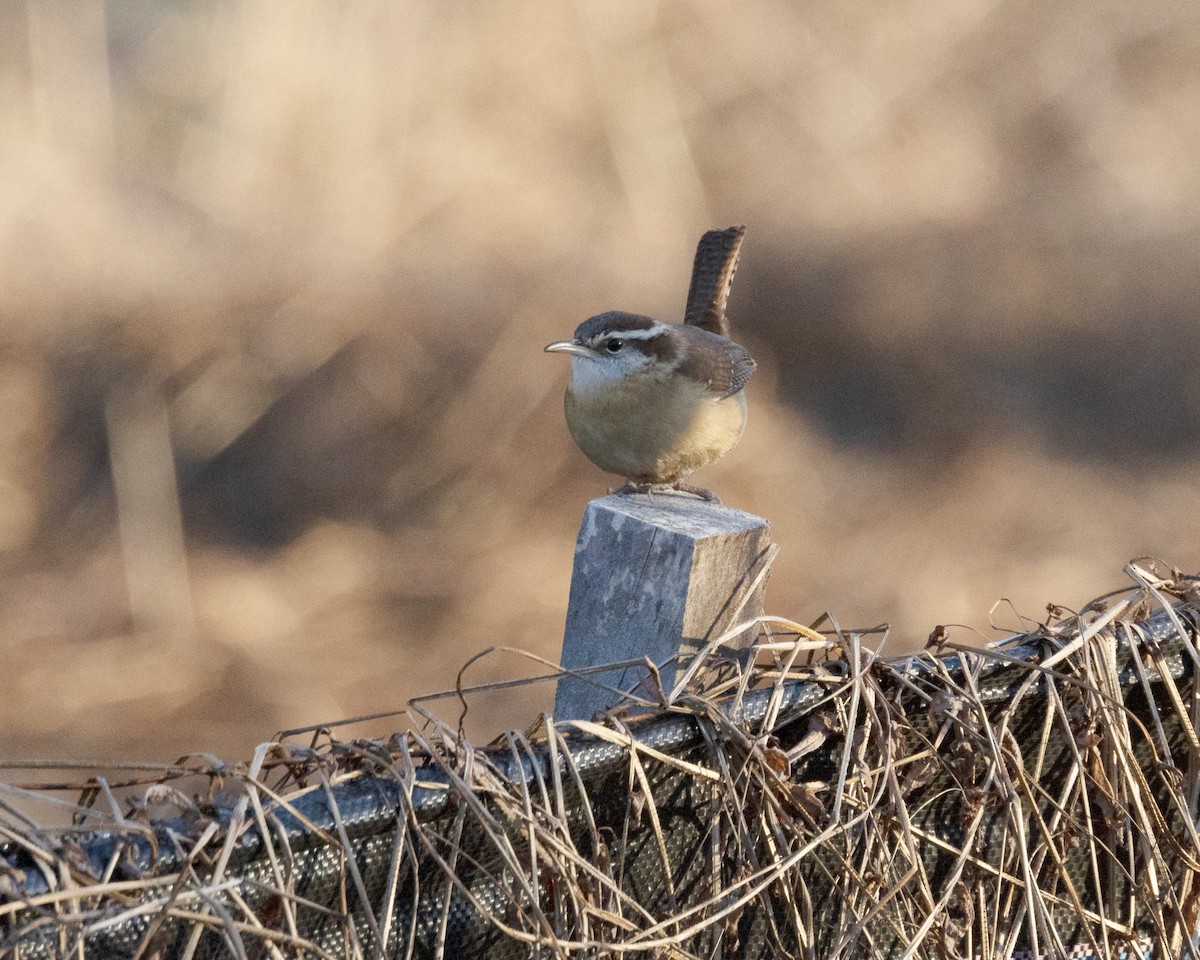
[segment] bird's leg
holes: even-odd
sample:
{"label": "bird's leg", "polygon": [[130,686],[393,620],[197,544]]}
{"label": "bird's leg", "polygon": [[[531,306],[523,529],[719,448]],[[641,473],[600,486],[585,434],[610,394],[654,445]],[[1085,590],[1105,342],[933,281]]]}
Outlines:
{"label": "bird's leg", "polygon": [[654,492],[656,485],[652,483],[638,483],[631,480],[626,480],[625,484],[615,491],[609,490],[610,494],[622,495],[637,494],[643,494],[650,495]]}
{"label": "bird's leg", "polygon": [[722,505],[722,501],[715,493],[708,489],[688,484],[681,481],[671,485],[671,489],[694,495],[708,502],[718,505]]}
{"label": "bird's leg", "polygon": [[615,491],[608,491],[617,495],[642,494],[652,498],[655,493],[680,492],[696,496],[708,502],[722,505],[718,496],[710,490],[685,483],[681,480],[673,482],[636,482],[628,479],[623,486]]}

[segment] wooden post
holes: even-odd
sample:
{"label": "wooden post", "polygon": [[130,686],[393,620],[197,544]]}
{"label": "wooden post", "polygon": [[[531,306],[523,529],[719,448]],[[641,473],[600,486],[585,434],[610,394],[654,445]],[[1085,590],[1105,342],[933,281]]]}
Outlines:
{"label": "wooden post", "polygon": [[[771,544],[769,523],[760,517],[681,494],[666,493],[650,495],[612,495],[589,502],[585,511],[577,541],[562,655],[563,667],[577,669],[647,657],[659,667],[664,687],[670,690],[679,663],[728,629],[761,614],[766,576],[761,576]],[[563,676],[557,684],[555,719],[586,719],[617,702],[618,696],[582,678]],[[643,665],[590,674],[590,678],[624,691],[635,687],[648,672]],[[755,640],[756,630],[747,630],[728,645],[746,646]]]}

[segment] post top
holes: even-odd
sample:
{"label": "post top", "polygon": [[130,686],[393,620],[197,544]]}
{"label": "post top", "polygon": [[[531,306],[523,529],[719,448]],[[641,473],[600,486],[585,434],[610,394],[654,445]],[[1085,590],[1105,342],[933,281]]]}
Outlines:
{"label": "post top", "polygon": [[597,511],[669,528],[673,532],[697,539],[743,532],[769,526],[766,520],[751,513],[705,501],[688,493],[669,493],[609,495],[589,501],[584,521],[584,530]]}

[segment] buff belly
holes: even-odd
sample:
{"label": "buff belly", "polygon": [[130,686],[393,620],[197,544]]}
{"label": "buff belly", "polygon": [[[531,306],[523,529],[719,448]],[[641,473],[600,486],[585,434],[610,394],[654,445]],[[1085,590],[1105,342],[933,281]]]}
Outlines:
{"label": "buff belly", "polygon": [[675,483],[687,477],[693,470],[719,459],[739,441],[746,422],[746,400],[743,392],[722,399],[714,397],[698,385],[693,389],[670,389],[666,384],[642,381],[631,388],[623,383],[585,392],[568,390],[565,399],[566,418],[574,441],[593,463],[604,470],[638,482]]}

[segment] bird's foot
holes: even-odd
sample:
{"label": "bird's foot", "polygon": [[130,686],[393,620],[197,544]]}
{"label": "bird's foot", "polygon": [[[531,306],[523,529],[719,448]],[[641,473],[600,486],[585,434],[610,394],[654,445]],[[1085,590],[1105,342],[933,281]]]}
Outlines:
{"label": "bird's foot", "polygon": [[700,487],[681,482],[671,485],[673,489],[694,495],[708,502],[718,505],[722,505],[722,501],[713,491]]}
{"label": "bird's foot", "polygon": [[718,496],[708,489],[684,483],[680,481],[672,483],[639,483],[632,481],[627,481],[623,486],[614,491],[610,490],[610,494],[622,495],[635,494],[643,494],[652,498],[655,493],[679,492],[693,495],[708,502],[722,505]]}
{"label": "bird's foot", "polygon": [[661,492],[666,489],[670,489],[668,485],[649,483],[638,483],[633,481],[627,480],[624,485],[615,490],[609,489],[609,494],[621,495],[640,494],[651,496],[655,492]]}

